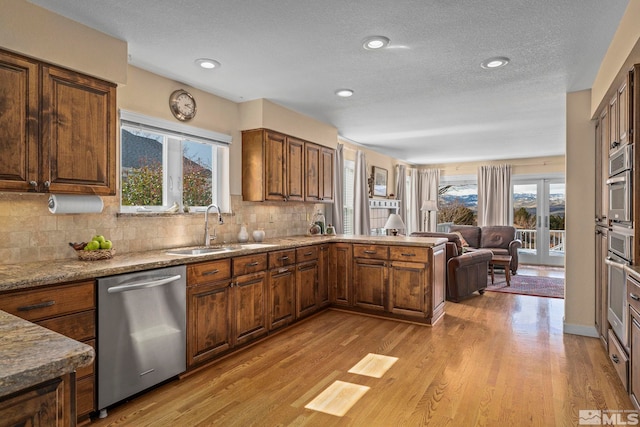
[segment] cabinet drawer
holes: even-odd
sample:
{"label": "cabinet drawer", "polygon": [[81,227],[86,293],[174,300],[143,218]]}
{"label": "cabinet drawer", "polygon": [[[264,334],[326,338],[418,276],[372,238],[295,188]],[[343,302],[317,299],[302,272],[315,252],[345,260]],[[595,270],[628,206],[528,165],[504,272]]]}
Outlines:
{"label": "cabinet drawer", "polygon": [[628,296],[627,300],[629,305],[633,307],[636,311],[640,313],[640,283],[636,279],[631,276],[627,276],[627,296]]}
{"label": "cabinet drawer", "polygon": [[289,250],[270,252],[268,255],[268,259],[269,269],[287,266],[291,265],[296,263],[296,251],[293,249]]}
{"label": "cabinet drawer", "polygon": [[234,276],[237,276],[265,270],[267,269],[267,256],[266,252],[261,254],[251,255],[233,258],[232,262],[233,264],[233,272]]}
{"label": "cabinet drawer", "polygon": [[189,286],[193,285],[209,283],[216,281],[229,279],[231,276],[231,264],[230,259],[222,259],[220,260],[191,264],[187,268],[187,281]]}
{"label": "cabinet drawer", "polygon": [[88,311],[62,316],[37,322],[39,325],[54,331],[78,341],[84,341],[89,339],[93,339],[96,335],[95,328],[95,310],[90,310]]}
{"label": "cabinet drawer", "polygon": [[307,246],[309,247],[296,248],[296,254],[297,262],[299,263],[318,259],[318,246]]}
{"label": "cabinet drawer", "polygon": [[419,262],[428,262],[429,249],[422,247],[400,246],[390,246],[390,259],[396,261]]}
{"label": "cabinet drawer", "polygon": [[89,377],[85,378],[76,381],[77,393],[76,401],[77,409],[77,413],[78,417],[88,414],[95,410],[94,387],[94,376]]}
{"label": "cabinet drawer", "polygon": [[385,260],[389,258],[389,247],[382,245],[371,245],[353,244],[354,257],[358,258],[381,259]]}
{"label": "cabinet drawer", "polygon": [[608,349],[609,357],[612,362],[615,369],[623,384],[625,390],[628,390],[628,368],[629,362],[628,357],[622,347],[617,338],[611,329],[608,330]]}
{"label": "cabinet drawer", "polygon": [[0,299],[0,309],[20,317],[24,319],[32,321],[74,312],[87,310],[95,308],[95,286],[93,281],[89,281],[69,285],[55,286],[23,291],[2,295]]}

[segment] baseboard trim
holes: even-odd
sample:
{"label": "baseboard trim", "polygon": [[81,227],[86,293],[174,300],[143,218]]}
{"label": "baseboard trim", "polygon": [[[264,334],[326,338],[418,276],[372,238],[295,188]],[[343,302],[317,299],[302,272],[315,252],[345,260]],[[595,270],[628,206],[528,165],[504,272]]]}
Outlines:
{"label": "baseboard trim", "polygon": [[579,325],[573,324],[563,323],[563,333],[569,334],[585,336],[589,337],[598,338],[599,336],[598,332],[595,326]]}

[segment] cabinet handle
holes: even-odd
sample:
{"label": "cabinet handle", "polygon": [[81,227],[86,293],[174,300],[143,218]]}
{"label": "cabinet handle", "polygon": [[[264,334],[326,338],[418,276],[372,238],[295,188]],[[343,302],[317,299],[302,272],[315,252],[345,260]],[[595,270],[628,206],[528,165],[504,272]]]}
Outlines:
{"label": "cabinet handle", "polygon": [[279,258],[279,260],[284,261],[284,260],[288,260],[290,258],[287,256],[283,256]]}
{"label": "cabinet handle", "polygon": [[304,253],[304,256],[310,256],[314,253],[311,251],[309,252]]}
{"label": "cabinet handle", "polygon": [[29,185],[35,189],[37,189],[38,185],[38,183],[36,181],[32,180],[29,183]]}
{"label": "cabinet handle", "polygon": [[400,254],[403,256],[412,257],[417,255],[414,253],[404,253]]}
{"label": "cabinet handle", "polygon": [[207,271],[203,272],[202,275],[205,276],[217,274],[219,271],[219,269],[213,269],[215,270]]}
{"label": "cabinet handle", "polygon": [[637,295],[633,293],[630,293],[629,295],[632,299],[636,301],[640,301],[640,296]]}
{"label": "cabinet handle", "polygon": [[253,262],[249,263],[246,263],[245,266],[248,267],[254,267],[259,265],[259,263],[257,262]]}
{"label": "cabinet handle", "polygon": [[54,300],[50,300],[48,301],[47,301],[31,305],[18,307],[18,311],[28,311],[52,306],[56,303],[55,302]]}
{"label": "cabinet handle", "polygon": [[289,270],[288,268],[281,268],[278,270],[278,274],[282,274],[290,271]]}
{"label": "cabinet handle", "polygon": [[611,357],[612,361],[617,364],[619,363],[619,359],[617,355],[615,354],[614,353]]}
{"label": "cabinet handle", "polygon": [[619,146],[621,144],[617,141],[612,141],[611,144],[611,149],[613,149]]}
{"label": "cabinet handle", "polygon": [[47,189],[49,189],[50,185],[50,180],[49,182],[48,180],[44,182],[44,187]]}
{"label": "cabinet handle", "polygon": [[365,249],[364,253],[369,254],[376,254],[377,252],[378,251],[366,250]]}

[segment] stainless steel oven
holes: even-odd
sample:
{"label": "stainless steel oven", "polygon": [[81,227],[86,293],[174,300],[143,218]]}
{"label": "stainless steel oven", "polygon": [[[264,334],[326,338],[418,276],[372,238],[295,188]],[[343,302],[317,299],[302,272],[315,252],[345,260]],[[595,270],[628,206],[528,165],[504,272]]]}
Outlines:
{"label": "stainless steel oven", "polygon": [[634,228],[615,225],[608,231],[608,251],[630,262],[633,260],[634,236]]}
{"label": "stainless steel oven", "polygon": [[613,152],[609,156],[609,171],[608,176],[613,177],[625,171],[633,169],[633,145],[625,145]]}
{"label": "stainless steel oven", "polygon": [[630,169],[610,178],[606,181],[608,186],[609,198],[609,207],[608,211],[609,217],[612,221],[617,222],[628,223],[632,222],[632,196],[632,174]]}
{"label": "stainless steel oven", "polygon": [[627,333],[628,313],[626,297],[626,284],[627,274],[624,269],[624,265],[629,265],[630,262],[618,256],[610,252],[605,260],[608,270],[608,302],[607,317],[612,329],[624,347],[628,347],[627,342]]}

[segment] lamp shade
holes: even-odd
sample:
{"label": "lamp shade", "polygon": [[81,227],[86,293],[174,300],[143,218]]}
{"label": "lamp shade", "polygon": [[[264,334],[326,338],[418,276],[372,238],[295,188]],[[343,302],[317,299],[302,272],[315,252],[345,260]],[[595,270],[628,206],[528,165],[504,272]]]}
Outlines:
{"label": "lamp shade", "polygon": [[437,200],[424,200],[420,209],[422,211],[438,211]]}
{"label": "lamp shade", "polygon": [[390,214],[384,227],[386,229],[405,229],[405,225],[401,217],[397,214]]}

